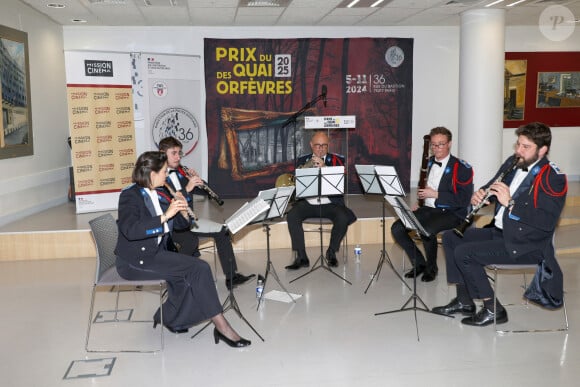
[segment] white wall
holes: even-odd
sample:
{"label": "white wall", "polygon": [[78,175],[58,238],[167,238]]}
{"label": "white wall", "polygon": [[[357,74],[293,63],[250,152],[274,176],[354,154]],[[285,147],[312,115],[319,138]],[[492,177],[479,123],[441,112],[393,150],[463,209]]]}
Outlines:
{"label": "white wall", "polygon": [[68,178],[68,167],[70,163],[70,152],[66,143],[68,126],[66,88],[64,64],[62,27],[54,23],[44,16],[15,0],[2,0],[0,7],[0,24],[28,33],[30,72],[32,117],[34,155],[10,159],[0,160],[0,225],[4,224],[65,202],[67,198]]}

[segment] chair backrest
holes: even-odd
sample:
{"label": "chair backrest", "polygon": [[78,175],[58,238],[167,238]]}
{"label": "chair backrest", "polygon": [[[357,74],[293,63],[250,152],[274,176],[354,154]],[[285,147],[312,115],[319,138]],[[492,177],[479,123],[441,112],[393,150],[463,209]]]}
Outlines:
{"label": "chair backrest", "polygon": [[118,230],[116,222],[112,215],[109,213],[93,219],[89,221],[89,223],[96,246],[96,261],[97,268],[95,278],[95,283],[97,283],[101,277],[107,270],[115,265],[116,257],[114,252],[118,237]]}

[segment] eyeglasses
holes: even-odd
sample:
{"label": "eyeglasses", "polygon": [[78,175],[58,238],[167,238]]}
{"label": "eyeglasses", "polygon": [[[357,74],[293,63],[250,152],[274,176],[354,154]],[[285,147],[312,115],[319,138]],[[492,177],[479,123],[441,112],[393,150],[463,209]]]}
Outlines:
{"label": "eyeglasses", "polygon": [[443,143],[432,143],[429,145],[433,148],[443,148],[449,143],[447,142]]}
{"label": "eyeglasses", "polygon": [[326,144],[312,144],[313,147],[318,148],[327,148],[328,146],[327,142]]}

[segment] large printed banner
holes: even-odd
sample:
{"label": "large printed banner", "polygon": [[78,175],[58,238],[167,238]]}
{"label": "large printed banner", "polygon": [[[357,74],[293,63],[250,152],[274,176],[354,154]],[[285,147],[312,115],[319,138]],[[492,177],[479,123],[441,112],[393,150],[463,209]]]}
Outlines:
{"label": "large printed banner", "polygon": [[214,190],[224,197],[253,197],[259,190],[272,188],[279,175],[293,173],[297,156],[311,152],[309,142],[312,130],[304,128],[304,116],[356,116],[356,129],[329,129],[331,141],[329,151],[347,156],[348,193],[361,193],[361,186],[354,168],[355,164],[391,165],[395,167],[405,189],[409,190],[411,151],[413,40],[402,38],[369,38],[327,39],[314,38],[306,39],[205,39],[206,121],[208,132],[209,164],[209,182]]}
{"label": "large printed banner", "polygon": [[141,53],[140,57],[141,63],[143,106],[144,125],[142,131],[138,127],[138,144],[143,140],[144,150],[157,150],[159,141],[165,137],[170,136],[177,138],[183,145],[183,153],[182,164],[194,169],[203,177],[207,177],[207,139],[204,125],[200,125],[200,119],[202,106],[201,99],[201,69],[200,58],[194,56]]}
{"label": "large printed banner", "polygon": [[130,62],[128,54],[78,52],[65,52],[70,129],[76,200],[76,212],[81,213],[116,209],[121,189],[131,183],[131,177],[136,157],[131,80],[130,75]]}

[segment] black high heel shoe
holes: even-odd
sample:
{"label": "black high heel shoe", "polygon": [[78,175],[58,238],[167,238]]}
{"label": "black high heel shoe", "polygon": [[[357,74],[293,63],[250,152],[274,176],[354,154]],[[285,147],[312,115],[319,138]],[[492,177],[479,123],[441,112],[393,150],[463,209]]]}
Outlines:
{"label": "black high heel shoe", "polygon": [[221,340],[225,343],[231,347],[235,347],[239,348],[244,347],[251,345],[251,341],[243,338],[238,339],[240,340],[234,341],[228,338],[220,332],[215,327],[214,329],[214,336],[215,344],[218,344],[220,340]]}
{"label": "black high heel shoe", "polygon": [[[187,333],[188,331],[188,329],[187,328],[179,329],[175,329],[166,325],[167,324],[163,324],[169,331],[176,334]],[[159,323],[159,321],[154,321],[153,326],[154,330],[156,327]]]}

